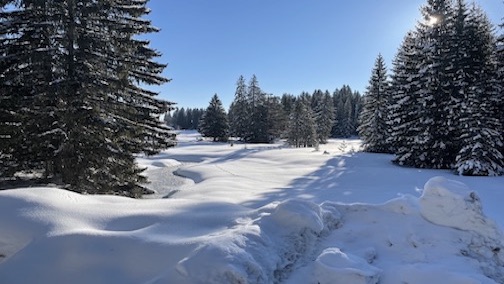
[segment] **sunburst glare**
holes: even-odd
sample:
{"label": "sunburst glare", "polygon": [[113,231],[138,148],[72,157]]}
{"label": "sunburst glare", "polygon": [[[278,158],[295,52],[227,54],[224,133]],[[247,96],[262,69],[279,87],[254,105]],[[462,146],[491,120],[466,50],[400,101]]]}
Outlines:
{"label": "sunburst glare", "polygon": [[431,15],[427,17],[426,25],[427,23],[427,25],[432,27],[438,24],[441,20],[439,16],[435,15]]}

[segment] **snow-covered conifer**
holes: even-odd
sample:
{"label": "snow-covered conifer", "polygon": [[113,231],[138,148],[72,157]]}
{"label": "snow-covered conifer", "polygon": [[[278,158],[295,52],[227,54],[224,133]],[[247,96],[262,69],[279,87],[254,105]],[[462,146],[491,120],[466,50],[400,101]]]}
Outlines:
{"label": "snow-covered conifer", "polygon": [[468,175],[499,175],[504,173],[504,163],[501,151],[503,145],[498,106],[500,94],[497,79],[497,67],[493,60],[495,55],[495,40],[492,34],[491,25],[485,14],[478,7],[473,6],[466,22],[464,32],[467,47],[466,51],[468,55],[463,68],[461,68],[460,76],[463,77],[461,92],[464,98],[460,108],[460,134],[459,141],[461,148],[457,155],[455,169],[459,174]]}
{"label": "snow-covered conifer", "polygon": [[330,136],[332,127],[334,123],[335,113],[332,96],[327,90],[324,94],[321,90],[317,90],[312,97],[316,98],[315,105],[313,110],[315,114],[316,128],[317,135],[319,143],[323,144],[327,143],[327,140]]}
{"label": "snow-covered conifer", "polygon": [[227,141],[228,137],[229,126],[228,124],[227,115],[221,101],[216,93],[212,98],[200,122],[199,130],[202,135],[206,137],[212,137],[214,141]]}
{"label": "snow-covered conifer", "polygon": [[310,106],[310,102],[302,98],[298,98],[295,103],[294,108],[291,113],[289,121],[288,133],[287,134],[288,143],[295,147],[310,147],[318,145],[316,130],[316,125],[313,112]]}
{"label": "snow-covered conifer", "polygon": [[[22,108],[32,110],[24,114],[22,128],[28,138],[34,137],[39,140],[24,139],[19,146],[39,154],[42,159],[48,159],[46,171],[72,190],[90,193],[111,193],[139,197],[145,189],[142,185],[145,179],[135,162],[134,154],[141,153],[153,154],[164,148],[174,145],[173,136],[158,118],[170,108],[171,103],[155,99],[156,93],[140,87],[138,83],[146,85],[160,84],[169,81],[160,75],[165,66],[152,60],[160,54],[148,46],[149,42],[138,38],[139,34],[158,31],[143,16],[148,13],[147,1],[121,0],[110,3],[106,1],[42,1],[22,0],[18,1],[3,1],[2,5],[12,5],[1,13],[1,22],[15,23],[15,25],[2,25],[2,65],[8,67],[3,69],[0,84],[12,94],[17,93],[28,100],[20,101]],[[47,146],[48,153],[32,147],[39,142]],[[45,120],[41,119],[40,113],[46,114]],[[32,68],[43,72],[31,72]]]}
{"label": "snow-covered conifer", "polygon": [[390,97],[390,83],[388,79],[387,70],[383,58],[380,54],[376,60],[364,99],[364,107],[360,115],[360,125],[358,129],[361,138],[363,142],[364,151],[370,152],[391,153],[391,148],[387,140],[390,135],[389,119],[390,119],[389,113]]}
{"label": "snow-covered conifer", "polygon": [[250,119],[249,123],[246,128],[245,140],[252,143],[269,143],[271,139],[270,134],[270,124],[268,114],[268,107],[267,105],[268,97],[261,89],[258,82],[257,77],[253,75],[249,83],[247,93],[247,99],[250,115]]}
{"label": "snow-covered conifer", "polygon": [[421,117],[429,115],[426,108],[422,107],[421,96],[422,95],[418,68],[420,63],[423,59],[423,53],[417,45],[417,41],[414,32],[408,32],[394,59],[391,80],[391,103],[389,107],[391,132],[388,142],[394,150],[396,157],[394,161],[400,165],[415,166],[421,163],[419,150],[418,144],[422,142],[418,139],[421,135],[423,128],[421,124]]}
{"label": "snow-covered conifer", "polygon": [[360,94],[357,92],[353,92],[351,88],[347,85],[344,85],[341,89],[337,89],[333,94],[333,101],[335,112],[335,117],[334,124],[331,131],[331,137],[349,137],[357,134],[358,118],[362,108],[362,102]]}
{"label": "snow-covered conifer", "polygon": [[229,109],[229,114],[230,135],[241,139],[245,139],[248,127],[251,122],[250,108],[247,99],[247,86],[244,77],[240,76],[236,84],[236,88],[235,95],[234,99]]}
{"label": "snow-covered conifer", "polygon": [[416,32],[418,44],[423,56],[418,66],[419,74],[419,103],[426,110],[419,118],[419,134],[417,138],[417,142],[412,145],[411,153],[415,160],[415,166],[424,168],[451,168],[457,152],[454,136],[456,135],[452,116],[456,107],[453,103],[453,80],[455,72],[453,62],[453,49],[458,43],[454,39],[454,14],[453,1],[447,0],[428,0],[426,5],[421,9],[424,20],[418,23]]}

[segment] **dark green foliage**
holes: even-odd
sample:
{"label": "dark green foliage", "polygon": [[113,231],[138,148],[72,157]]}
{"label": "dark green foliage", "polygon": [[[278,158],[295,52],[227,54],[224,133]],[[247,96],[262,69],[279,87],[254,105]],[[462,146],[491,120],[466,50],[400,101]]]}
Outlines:
{"label": "dark green foliage", "polygon": [[272,96],[266,94],[260,89],[258,81],[255,75],[251,78],[248,87],[242,75],[238,80],[234,100],[230,107],[228,116],[230,125],[231,135],[247,142],[254,143],[269,143],[281,135],[285,124],[285,115],[277,99]]}
{"label": "dark green foliage", "polygon": [[353,92],[349,86],[345,85],[340,89],[333,92],[333,100],[335,111],[335,122],[331,131],[331,137],[346,138],[358,135],[357,130],[359,124],[358,119],[360,113],[362,109],[363,103],[361,96],[358,92]]}
{"label": "dark green foliage", "polygon": [[499,119],[498,103],[500,103],[499,84],[496,80],[497,76],[497,67],[493,62],[495,48],[494,39],[491,33],[491,25],[482,11],[477,8],[472,8],[465,23],[464,35],[466,52],[470,52],[461,66],[458,78],[460,88],[460,92],[463,97],[463,102],[460,106],[460,136],[459,141],[460,149],[457,155],[455,168],[459,174],[468,175],[498,175],[504,172],[504,163],[503,156],[500,150],[503,146],[502,139],[502,133],[498,130],[502,129]]}
{"label": "dark green foliage", "polygon": [[391,97],[390,84],[388,79],[387,70],[383,58],[380,54],[376,60],[367,91],[364,97],[364,105],[363,110],[360,115],[360,125],[358,129],[359,134],[363,142],[364,151],[382,153],[392,153],[392,148],[389,143],[389,139],[391,131],[390,118],[389,109],[390,111]]}
{"label": "dark green foliage", "polygon": [[394,161],[400,165],[413,166],[418,163],[417,159],[420,155],[414,155],[411,151],[416,143],[418,143],[417,139],[420,135],[422,130],[420,126],[421,117],[426,115],[426,109],[422,107],[421,98],[421,90],[418,66],[418,62],[422,61],[423,54],[417,47],[417,42],[414,33],[409,32],[406,36],[393,62],[393,71],[391,77],[391,83],[392,103],[389,107],[391,132],[388,142],[395,151],[396,157]]}
{"label": "dark green foliage", "polygon": [[311,108],[310,103],[306,98],[300,97],[296,101],[293,109],[290,116],[289,125],[287,133],[287,138],[289,144],[295,147],[310,147],[318,145],[316,130],[316,126],[313,112]]}
{"label": "dark green foliage", "polygon": [[[138,197],[142,194],[145,180],[134,160],[134,154],[140,153],[153,154],[174,144],[172,134],[157,119],[170,108],[171,103],[155,99],[155,93],[137,86],[139,82],[147,85],[168,82],[160,74],[165,66],[152,60],[160,55],[148,47],[148,42],[138,39],[137,35],[157,31],[148,21],[140,18],[148,13],[145,1],[128,0],[108,1],[26,1],[4,1],[3,5],[16,4],[0,14],[1,26],[1,36],[0,52],[4,55],[0,61],[1,71],[2,106],[0,111],[10,122],[1,124],[7,141],[1,155],[8,157],[9,162],[4,163],[4,173],[12,174],[20,170],[40,171],[74,191],[92,193],[109,193]],[[21,135],[10,135],[16,131]]]}
{"label": "dark green foliage", "polygon": [[228,141],[228,136],[229,128],[226,111],[223,107],[222,103],[216,93],[212,98],[209,105],[204,113],[200,123],[199,130],[202,135],[206,137],[212,137],[214,141]]}
{"label": "dark green foliage", "polygon": [[335,116],[335,111],[331,94],[327,91],[323,93],[320,89],[314,92],[313,98],[312,109],[314,110],[318,143],[323,144],[327,143],[327,140],[330,136],[332,128],[334,124]]}
{"label": "dark green foliage", "polygon": [[443,168],[456,169],[457,173],[467,175],[497,175],[503,173],[502,139],[502,124],[499,120],[502,116],[502,81],[499,77],[496,56],[497,51],[491,25],[482,11],[476,6],[468,10],[465,1],[428,0],[422,11],[425,20],[417,25],[416,31],[408,34],[394,61],[392,80],[393,103],[390,107],[392,131],[392,136],[389,140],[396,150],[396,162],[403,165],[427,168]]}
{"label": "dark green foliage", "polygon": [[[500,36],[498,37],[497,46],[496,51],[497,49],[497,69],[498,67],[497,81],[501,83],[498,84],[498,97],[497,95],[498,102],[496,105],[501,124],[503,128],[501,131],[501,135],[504,136],[504,19],[503,17],[503,22],[500,26]],[[504,153],[504,145],[501,149],[501,153]]]}
{"label": "dark green foliage", "polygon": [[206,109],[198,108],[181,108],[177,108],[172,112],[166,114],[164,120],[166,124],[176,129],[195,130],[199,128],[199,123]]}
{"label": "dark green foliage", "polygon": [[229,114],[230,132],[231,136],[236,137],[243,139],[246,137],[247,129],[250,124],[251,117],[249,103],[247,99],[247,88],[244,77],[240,76],[236,84],[236,90],[234,99],[229,109]]}

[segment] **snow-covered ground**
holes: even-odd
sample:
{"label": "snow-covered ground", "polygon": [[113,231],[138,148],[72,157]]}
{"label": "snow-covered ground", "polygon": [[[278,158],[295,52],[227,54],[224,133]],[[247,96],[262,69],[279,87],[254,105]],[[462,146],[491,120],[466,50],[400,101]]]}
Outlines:
{"label": "snow-covered ground", "polygon": [[0,283],[287,283],[291,284],[344,283],[504,283],[504,240],[501,230],[504,226],[504,177],[459,177],[448,171],[408,169],[390,164],[391,156],[358,152],[359,140],[332,140],[318,150],[286,148],[282,144],[264,145],[212,143],[200,139],[196,132],[183,132],[179,137],[179,145],[157,156],[138,158],[139,163],[146,168],[156,194],[143,200],[111,196],[85,196],[53,188],[30,188],[0,191]]}

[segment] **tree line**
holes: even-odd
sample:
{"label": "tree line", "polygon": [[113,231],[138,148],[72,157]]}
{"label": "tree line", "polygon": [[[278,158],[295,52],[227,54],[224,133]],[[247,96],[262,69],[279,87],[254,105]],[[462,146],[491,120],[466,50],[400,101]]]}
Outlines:
{"label": "tree line", "polygon": [[503,36],[498,37],[484,11],[473,2],[470,6],[463,0],[429,0],[421,10],[424,19],[418,23],[415,29],[407,33],[394,59],[390,77],[382,57],[378,55],[364,98],[364,108],[360,118],[359,134],[363,141],[365,151],[391,153],[395,154],[394,162],[400,165],[424,168],[452,169],[457,173],[463,175],[499,175],[504,173],[503,140],[504,126],[504,59],[504,43]]}
{"label": "tree line", "polygon": [[166,66],[153,60],[161,55],[149,47],[149,42],[137,36],[158,31],[149,21],[143,18],[149,11],[145,1],[128,0],[106,1],[56,1],[6,0],[1,2],[0,11],[0,176],[4,179],[16,179],[20,173],[29,174],[39,180],[51,181],[71,190],[84,193],[107,193],[138,197],[146,190],[143,184],[147,180],[135,161],[135,155],[140,153],[154,154],[175,144],[174,138],[167,127],[159,121],[159,116],[168,111],[173,103],[157,99],[155,93],[140,86],[161,84],[169,81],[160,74]]}
{"label": "tree line", "polygon": [[[198,129],[205,136],[211,137],[219,141],[225,141],[230,136],[249,143],[269,143],[278,138],[286,139],[292,145],[296,147],[309,147],[324,143],[331,137],[349,137],[357,135],[358,119],[363,103],[360,93],[353,90],[348,86],[344,85],[341,89],[336,89],[332,94],[328,91],[316,90],[312,93],[303,92],[299,95],[284,94],[280,97],[269,94],[261,90],[256,76],[254,74],[247,85],[243,76],[237,80],[235,95],[227,113],[216,93],[203,115]],[[220,136],[215,136],[217,132]]]}
{"label": "tree line", "polygon": [[175,129],[180,129],[195,130],[199,128],[199,123],[206,109],[200,108],[187,108],[181,107],[183,108],[177,108],[165,114],[164,118],[164,122]]}

